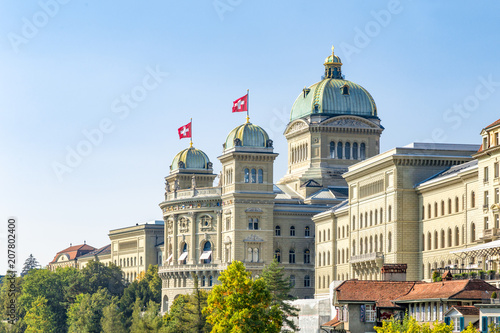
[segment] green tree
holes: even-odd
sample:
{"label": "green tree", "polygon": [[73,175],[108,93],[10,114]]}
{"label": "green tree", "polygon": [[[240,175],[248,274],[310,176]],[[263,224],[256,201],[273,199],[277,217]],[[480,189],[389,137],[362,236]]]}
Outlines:
{"label": "green tree", "polygon": [[142,310],[141,302],[138,298],[134,305],[132,317],[132,324],[130,329],[130,333],[142,333],[151,332],[158,333],[162,327],[163,322],[162,318],[159,314],[159,305],[153,301],[149,301],[149,302],[144,312]]}
{"label": "green tree", "polygon": [[261,275],[265,282],[267,288],[271,294],[272,300],[272,305],[277,305],[282,313],[283,325],[291,330],[286,329],[282,332],[298,331],[299,329],[292,319],[293,317],[298,318],[299,309],[291,305],[289,301],[296,299],[290,295],[290,292],[293,287],[290,282],[289,278],[285,278],[283,271],[284,267],[278,263],[275,258],[272,263],[264,269]]}
{"label": "green tree", "polygon": [[27,259],[26,259],[21,273],[21,277],[24,277],[30,270],[40,268],[40,265],[36,258],[31,254],[30,255]]}
{"label": "green tree", "polygon": [[462,333],[476,333],[479,331],[474,327],[472,322],[469,322],[469,323],[465,330],[462,331]]}
{"label": "green tree", "polygon": [[[135,280],[126,287],[120,300],[119,304],[120,310],[123,314],[124,318],[131,318],[135,302],[139,299],[143,309],[147,307],[150,300],[160,304],[161,296],[161,280],[158,275],[158,270],[157,266],[150,265],[143,278]],[[127,319],[127,326],[130,326],[130,319]]]}
{"label": "green tree", "polygon": [[124,322],[123,315],[119,311],[116,300],[113,300],[108,306],[104,307],[102,316],[101,321],[102,333],[126,333],[127,331]]}
{"label": "green tree", "polygon": [[222,272],[219,278],[221,284],[214,287],[208,298],[208,305],[203,311],[204,314],[208,314],[207,321],[213,325],[212,332],[280,332],[282,324],[282,313],[277,305],[271,305],[272,297],[265,285],[265,281],[261,278],[254,280],[250,278],[250,273],[246,271],[243,263],[238,261],[233,261],[231,265],[226,270]]}
{"label": "green tree", "polygon": [[500,333],[500,325],[498,324],[493,323],[495,322],[491,322],[488,326],[488,332],[491,333]]}
{"label": "green tree", "polygon": [[56,273],[45,269],[40,269],[38,270],[31,270],[23,279],[21,291],[21,295],[19,297],[19,308],[21,319],[33,306],[33,302],[40,297],[46,298],[48,311],[53,314],[53,321],[56,327],[57,332],[66,332],[66,312],[62,281]]}
{"label": "green tree", "polygon": [[68,333],[97,333],[101,332],[101,319],[103,315],[103,309],[111,303],[111,298],[106,289],[99,289],[95,294],[84,294],[78,295],[74,304],[72,304],[68,311]]}
{"label": "green tree", "polygon": [[377,333],[397,333],[401,332],[412,333],[453,333],[453,321],[448,325],[441,323],[436,320],[433,324],[433,328],[431,329],[429,323],[421,324],[418,323],[414,317],[410,317],[406,314],[403,320],[399,320],[392,318],[389,320],[384,320],[381,327],[374,327]]}
{"label": "green tree", "polygon": [[174,300],[169,313],[164,316],[164,326],[162,332],[172,333],[177,332],[188,332],[207,333],[211,331],[211,325],[206,321],[207,315],[203,313],[203,309],[207,306],[208,293],[200,289],[198,285],[198,276],[193,274],[194,285],[195,289],[193,293],[188,295],[180,295]]}
{"label": "green tree", "polygon": [[109,266],[104,265],[103,263],[91,260],[80,272],[82,287],[85,293],[93,294],[100,288],[105,288],[112,296],[122,296],[125,286],[121,269],[117,266],[111,263]]}
{"label": "green tree", "polygon": [[24,318],[24,321],[26,325],[25,333],[47,333],[58,332],[57,327],[55,324],[54,315],[47,304],[47,300],[42,296],[38,296],[31,304],[31,306],[28,310]]}

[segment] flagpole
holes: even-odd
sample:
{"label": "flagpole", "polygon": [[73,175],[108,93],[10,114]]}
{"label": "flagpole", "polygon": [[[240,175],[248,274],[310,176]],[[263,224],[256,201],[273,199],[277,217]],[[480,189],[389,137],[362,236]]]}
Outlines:
{"label": "flagpole", "polygon": [[192,131],[192,118],[190,118],[191,126],[190,144],[190,148],[193,146],[192,137],[193,136]]}
{"label": "flagpole", "polygon": [[247,89],[247,123],[249,123],[249,89]]}

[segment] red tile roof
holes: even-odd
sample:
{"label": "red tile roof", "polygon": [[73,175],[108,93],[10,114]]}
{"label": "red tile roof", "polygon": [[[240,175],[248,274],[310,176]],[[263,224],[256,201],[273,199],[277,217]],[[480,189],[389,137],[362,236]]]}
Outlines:
{"label": "red tile roof", "polygon": [[368,301],[375,302],[378,307],[397,307],[397,305],[392,301],[407,294],[416,284],[420,284],[422,282],[415,282],[375,281],[349,280],[344,282],[336,288],[336,295],[337,301],[344,303],[350,301]]}
{"label": "red tile roof", "polygon": [[474,306],[457,306],[455,305],[451,307],[454,308],[463,315],[466,316],[470,316],[468,315],[475,316],[479,316],[479,308],[478,308]]}
{"label": "red tile roof", "polygon": [[69,256],[69,260],[73,260],[82,255],[95,250],[97,249],[87,244],[79,244],[81,245],[77,245],[69,247],[57,253],[53,260],[52,259],[51,263],[55,263],[60,255],[65,254]]}
{"label": "red tile roof", "polygon": [[336,315],[335,318],[321,325],[323,327],[327,326],[328,327],[334,327],[338,326],[341,322],[338,319]]}
{"label": "red tile roof", "polygon": [[413,300],[436,299],[478,299],[489,298],[492,291],[498,291],[498,289],[482,280],[454,280],[450,281],[443,281],[439,282],[415,284],[411,291],[407,294],[398,298],[396,302]]}
{"label": "red tile roof", "polygon": [[498,119],[498,120],[489,125],[484,128],[484,129],[488,129],[495,126],[500,124],[500,119]]}

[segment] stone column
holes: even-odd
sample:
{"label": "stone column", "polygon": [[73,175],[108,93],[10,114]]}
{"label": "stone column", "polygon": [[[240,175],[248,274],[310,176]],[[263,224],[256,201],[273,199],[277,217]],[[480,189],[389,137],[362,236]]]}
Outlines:
{"label": "stone column", "polygon": [[217,246],[217,250],[214,258],[216,262],[222,262],[222,210],[220,210],[215,212],[217,216],[217,243],[216,248]]}
{"label": "stone column", "polygon": [[196,236],[197,228],[197,223],[196,221],[197,213],[193,212],[190,212],[189,215],[191,218],[191,225],[190,229],[191,235],[191,249],[189,249],[189,261],[193,264],[197,264],[197,257],[198,259],[197,252]]}
{"label": "stone column", "polygon": [[177,238],[178,230],[178,214],[172,214],[173,222],[173,230],[172,241],[173,253],[172,261],[174,265],[177,264],[178,264],[178,242]]}

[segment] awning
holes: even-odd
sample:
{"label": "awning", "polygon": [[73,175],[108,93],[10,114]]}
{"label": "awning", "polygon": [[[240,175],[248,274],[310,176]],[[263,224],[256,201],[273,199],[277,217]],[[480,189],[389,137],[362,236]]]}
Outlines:
{"label": "awning", "polygon": [[166,262],[170,262],[172,260],[173,254],[172,254],[167,258]]}
{"label": "awning", "polygon": [[500,240],[496,240],[491,242],[490,242],[459,250],[451,252],[453,254],[463,254],[466,256],[486,256],[499,255],[500,253]]}
{"label": "awning", "polygon": [[201,260],[206,260],[210,259],[210,257],[212,253],[212,251],[204,251],[201,256],[200,259]]}
{"label": "awning", "polygon": [[182,261],[186,259],[188,255],[188,252],[183,252],[179,258],[178,261]]}

